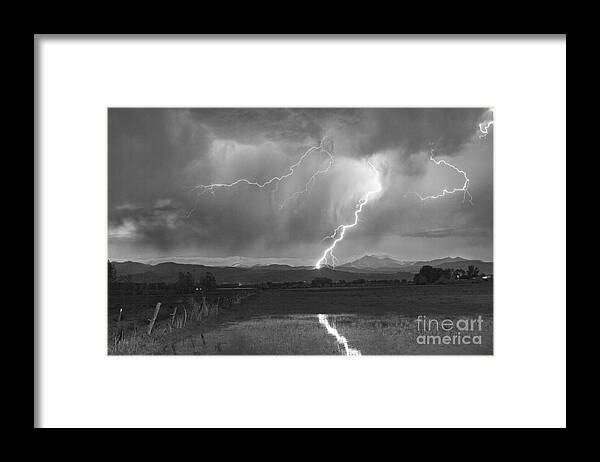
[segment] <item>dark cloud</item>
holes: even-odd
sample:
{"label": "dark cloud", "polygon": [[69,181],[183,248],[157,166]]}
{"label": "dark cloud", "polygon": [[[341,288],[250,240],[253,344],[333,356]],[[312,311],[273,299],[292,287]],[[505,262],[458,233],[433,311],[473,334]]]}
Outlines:
{"label": "dark cloud", "polygon": [[474,228],[461,228],[452,227],[448,228],[434,229],[404,233],[403,236],[410,237],[438,238],[453,237],[490,237],[490,231],[486,229]]}
{"label": "dark cloud", "polygon": [[189,113],[193,119],[206,126],[219,138],[235,140],[244,143],[255,143],[263,141],[300,143],[316,143],[323,137],[328,126],[338,124],[342,121],[347,122],[356,121],[359,111],[352,109],[296,109],[276,108],[268,109],[244,108],[218,109],[205,108],[201,109],[190,109]]}
{"label": "dark cloud", "polygon": [[371,109],[365,110],[367,117],[368,133],[362,138],[360,143],[362,154],[367,155],[383,150],[392,149],[400,150],[406,155],[429,150],[432,146],[446,155],[454,155],[471,140],[477,129],[478,123],[487,109],[475,108],[435,108],[417,109],[406,108],[402,109]]}
{"label": "dark cloud", "polygon": [[108,151],[109,203],[113,206],[118,206],[124,203],[144,203],[161,198],[182,197],[185,193],[185,185],[191,181],[191,176],[187,170],[191,163],[207,152],[213,139],[212,134],[202,127],[195,127],[185,121],[178,111],[157,109],[108,109]]}
{"label": "dark cloud", "polygon": [[[385,189],[375,204],[367,208],[350,236],[365,245],[375,247],[384,239],[389,248],[390,236],[442,240],[446,238],[490,238],[484,252],[491,252],[492,193],[491,186],[491,144],[478,140],[478,125],[486,109],[307,109],[110,109],[108,113],[109,229],[109,250],[114,258],[125,258],[129,255],[202,255],[214,257],[244,256],[283,258],[309,258],[324,248],[323,238],[339,224],[348,222],[358,201],[372,182],[372,172],[363,160],[368,158],[377,163]],[[295,199],[284,209],[280,208],[282,198],[302,188],[314,170],[325,165],[326,156],[316,153],[275,189],[258,189],[243,185],[198,196],[192,189],[194,185],[232,181],[242,176],[259,182],[286,172],[305,150],[327,135],[335,145],[336,164],[330,172],[319,177],[309,192]],[[447,169],[433,169],[427,153],[433,146],[440,155],[453,156],[473,171],[472,189],[477,201],[475,207],[465,207],[458,197],[423,206],[409,191],[461,184],[461,178]]]}

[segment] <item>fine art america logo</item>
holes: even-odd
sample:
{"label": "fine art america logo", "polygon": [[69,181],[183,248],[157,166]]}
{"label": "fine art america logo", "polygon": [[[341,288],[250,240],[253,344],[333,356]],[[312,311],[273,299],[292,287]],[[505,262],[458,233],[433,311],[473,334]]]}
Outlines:
{"label": "fine art america logo", "polygon": [[438,319],[420,315],[417,319],[417,336],[416,340],[419,345],[482,345],[482,338],[483,320],[481,316],[474,318],[462,318],[455,320],[447,318],[443,319]]}

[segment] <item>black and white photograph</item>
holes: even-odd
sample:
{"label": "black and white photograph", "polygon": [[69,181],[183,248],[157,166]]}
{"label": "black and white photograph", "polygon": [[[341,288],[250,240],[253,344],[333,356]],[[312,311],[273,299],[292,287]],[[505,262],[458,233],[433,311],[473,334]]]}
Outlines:
{"label": "black and white photograph", "polygon": [[228,428],[566,428],[566,35],[246,34],[34,35],[34,428],[138,428],[201,429]]}
{"label": "black and white photograph", "polygon": [[109,108],[108,113],[108,353],[112,355],[443,355],[489,355],[493,353],[493,109],[487,108]]}

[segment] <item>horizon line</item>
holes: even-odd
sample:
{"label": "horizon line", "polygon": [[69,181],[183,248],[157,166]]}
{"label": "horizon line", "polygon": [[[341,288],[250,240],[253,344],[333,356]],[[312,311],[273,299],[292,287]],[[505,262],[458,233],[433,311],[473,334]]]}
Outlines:
{"label": "horizon line", "polygon": [[[190,262],[190,263],[169,260],[159,261],[154,260],[164,260],[160,257],[147,259],[146,261],[141,261],[129,259],[125,259],[117,258],[112,260],[109,256],[108,261],[115,263],[137,263],[151,266],[155,266],[166,263],[170,263],[184,265],[190,265],[220,268],[238,267],[273,266],[286,266],[296,268],[308,267],[316,269],[313,264],[300,264],[296,265],[285,263],[280,263],[274,262],[261,264],[257,263],[244,265],[236,264],[219,264]],[[467,261],[480,261],[483,263],[493,263],[493,259],[488,260],[477,258],[467,258],[460,256],[446,256],[427,259],[403,260],[398,260],[394,257],[386,255],[368,254],[347,261],[339,265],[325,265],[323,266],[333,269],[352,263],[365,257],[375,257],[392,259],[398,263],[407,265],[422,262],[428,262],[445,259],[461,259]],[[200,259],[205,258],[209,259],[212,258],[237,258],[235,257],[175,257],[164,257],[167,258],[187,258],[191,259],[196,258]],[[283,259],[293,259],[297,257],[279,257]],[[260,258],[262,257],[236,257],[238,258]]]}

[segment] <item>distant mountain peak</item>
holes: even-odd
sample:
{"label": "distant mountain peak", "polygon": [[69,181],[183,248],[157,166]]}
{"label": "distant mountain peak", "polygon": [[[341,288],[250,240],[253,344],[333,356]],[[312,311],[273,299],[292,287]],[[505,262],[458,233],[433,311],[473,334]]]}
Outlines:
{"label": "distant mountain peak", "polygon": [[365,268],[394,268],[399,267],[403,265],[403,263],[388,256],[380,255],[372,255],[366,254],[364,256],[350,262],[340,265],[340,267]]}
{"label": "distant mountain peak", "polygon": [[454,262],[466,261],[468,260],[464,258],[459,256],[453,257],[448,256],[450,257],[445,257],[431,260],[424,262],[416,262],[419,263],[423,263],[433,265]]}

